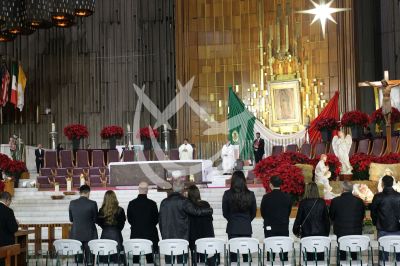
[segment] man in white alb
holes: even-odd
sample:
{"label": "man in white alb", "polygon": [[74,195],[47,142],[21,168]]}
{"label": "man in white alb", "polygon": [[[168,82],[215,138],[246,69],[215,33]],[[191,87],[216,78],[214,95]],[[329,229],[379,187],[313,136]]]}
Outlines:
{"label": "man in white alb", "polygon": [[229,138],[226,143],[223,147],[221,151],[222,165],[222,167],[224,174],[230,174],[232,171],[234,167],[235,162],[234,149],[230,142]]}
{"label": "man in white alb", "polygon": [[193,160],[193,147],[188,143],[188,139],[184,139],[184,143],[179,147],[179,159],[182,160]]}

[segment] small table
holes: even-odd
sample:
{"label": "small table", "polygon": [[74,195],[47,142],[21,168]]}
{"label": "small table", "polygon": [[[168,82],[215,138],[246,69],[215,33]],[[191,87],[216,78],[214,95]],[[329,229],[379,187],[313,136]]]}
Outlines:
{"label": "small table", "polygon": [[20,253],[18,256],[18,261],[17,261],[19,266],[23,266],[27,265],[27,258],[26,260],[28,253],[28,235],[34,233],[34,230],[18,230],[15,234],[15,243],[20,245]]}

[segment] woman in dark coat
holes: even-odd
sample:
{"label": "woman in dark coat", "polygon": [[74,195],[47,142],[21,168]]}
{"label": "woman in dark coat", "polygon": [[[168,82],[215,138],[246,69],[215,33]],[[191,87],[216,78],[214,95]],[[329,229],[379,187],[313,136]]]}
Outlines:
{"label": "woman in dark coat", "polygon": [[[202,238],[215,237],[213,225],[213,218],[211,214],[207,216],[190,216],[189,219],[190,223],[189,232],[189,246],[193,255],[195,250],[195,241]],[[199,208],[210,208],[210,204],[206,201],[201,200],[200,192],[196,185],[191,185],[188,189],[188,199],[195,205]],[[198,254],[197,262],[205,262],[204,255]],[[215,258],[211,257],[208,261],[207,265],[215,265]],[[212,255],[211,253],[207,255]]]}
{"label": "woman in dark coat", "polygon": [[[293,227],[293,232],[296,236],[298,234],[301,226],[301,238],[311,236],[329,236],[330,228],[330,222],[329,218],[328,211],[325,201],[319,196],[319,192],[317,184],[314,181],[306,185],[303,199],[300,201],[298,210],[296,218]],[[307,254],[307,260],[314,260],[314,254]],[[323,260],[323,253],[317,255],[317,260]]]}
{"label": "woman in dark coat", "polygon": [[[222,201],[222,207],[223,215],[228,222],[226,232],[228,235],[228,239],[240,237],[252,237],[252,230],[251,221],[255,218],[257,206],[256,205],[256,199],[254,193],[248,189],[245,177],[242,171],[235,171],[232,176],[231,181],[231,186],[229,190],[225,191]],[[236,253],[230,253],[231,262],[236,262],[237,258]],[[243,255],[244,261],[247,261],[247,255]]]}
{"label": "woman in dark coat", "polygon": [[105,192],[103,203],[100,209],[98,214],[97,223],[102,229],[101,239],[109,239],[114,240],[118,242],[118,246],[119,252],[123,250],[122,244],[123,240],[121,232],[123,229],[125,224],[126,218],[125,214],[124,209],[120,207],[116,195],[114,191],[109,190]]}

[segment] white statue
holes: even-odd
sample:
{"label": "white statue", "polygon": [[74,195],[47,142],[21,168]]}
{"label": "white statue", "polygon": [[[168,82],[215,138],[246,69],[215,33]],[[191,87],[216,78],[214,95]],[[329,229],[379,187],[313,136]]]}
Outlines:
{"label": "white statue", "polygon": [[326,166],[327,157],[324,153],[320,156],[320,160],[316,166],[315,171],[315,182],[323,185],[324,187],[324,198],[327,199],[331,199],[337,196],[336,194],[332,193],[332,188],[329,183],[329,179],[331,175],[331,173],[328,166]]}
{"label": "white statue", "polygon": [[222,168],[225,174],[226,173],[231,173],[233,168],[234,168],[235,160],[234,153],[234,149],[229,140],[228,139],[226,143],[223,147],[221,151],[222,164]]}
{"label": "white statue", "polygon": [[342,165],[341,170],[341,174],[352,174],[352,167],[349,160],[349,154],[351,147],[352,143],[352,139],[350,135],[345,136],[343,132],[339,131],[337,136],[334,137],[332,141],[332,145],[334,152],[334,153],[341,163]]}
{"label": "white statue", "polygon": [[396,178],[393,176],[393,172],[388,168],[386,168],[384,173],[380,178],[378,182],[378,192],[382,192],[383,191],[382,178],[387,175],[392,177],[393,179],[393,189],[398,192],[400,192],[400,181],[398,182],[396,182]]}
{"label": "white statue", "polygon": [[193,147],[188,143],[188,139],[185,139],[183,144],[179,147],[179,159],[182,160],[192,160],[193,158]]}
{"label": "white statue", "polygon": [[374,195],[367,185],[365,184],[354,184],[353,187],[353,195],[358,197],[364,201],[368,202],[372,202]]}

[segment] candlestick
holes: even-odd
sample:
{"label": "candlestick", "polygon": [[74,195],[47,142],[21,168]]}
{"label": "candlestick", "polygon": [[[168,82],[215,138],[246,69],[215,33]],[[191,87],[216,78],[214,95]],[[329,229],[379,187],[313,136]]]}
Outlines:
{"label": "candlestick", "polygon": [[86,181],[84,176],[82,173],[80,176],[80,186],[85,185]]}
{"label": "candlestick", "polygon": [[54,186],[55,194],[58,195],[60,190],[59,191],[60,188],[58,183],[55,183]]}
{"label": "candlestick", "polygon": [[277,43],[277,51],[279,54],[280,50],[280,40],[281,42],[280,37],[280,24],[278,21],[276,25],[277,29],[277,33],[276,31],[277,37],[276,41]]}
{"label": "candlestick", "polygon": [[69,193],[72,189],[72,180],[68,180],[67,178],[67,190]]}
{"label": "candlestick", "polygon": [[54,132],[56,131],[55,123],[52,123],[51,126],[51,131]]}

